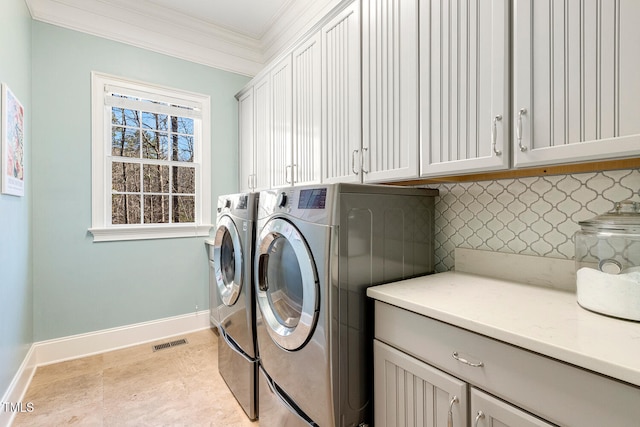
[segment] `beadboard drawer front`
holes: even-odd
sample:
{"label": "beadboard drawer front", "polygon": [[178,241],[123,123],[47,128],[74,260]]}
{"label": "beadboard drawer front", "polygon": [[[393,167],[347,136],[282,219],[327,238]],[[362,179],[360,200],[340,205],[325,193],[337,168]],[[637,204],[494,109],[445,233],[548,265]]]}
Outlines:
{"label": "beadboard drawer front", "polygon": [[[447,324],[376,300],[375,307],[375,337],[380,340],[473,385],[553,423],[565,426],[606,425],[627,426],[636,425],[640,417],[640,389],[586,370]],[[455,352],[460,360],[456,360],[453,356]]]}

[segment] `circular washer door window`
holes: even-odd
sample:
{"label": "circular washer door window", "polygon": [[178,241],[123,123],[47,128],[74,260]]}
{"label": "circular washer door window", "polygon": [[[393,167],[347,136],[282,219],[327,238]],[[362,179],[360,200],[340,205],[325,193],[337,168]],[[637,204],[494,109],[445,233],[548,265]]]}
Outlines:
{"label": "circular washer door window", "polygon": [[242,286],[243,281],[242,266],[243,261],[242,254],[241,241],[236,226],[228,216],[224,216],[219,219],[214,240],[214,254],[215,276],[218,291],[223,304],[230,306],[237,302]]}
{"label": "circular washer door window", "polygon": [[294,351],[302,347],[310,338],[317,320],[319,299],[317,271],[310,251],[303,237],[293,224],[282,218],[274,218],[267,223],[258,236],[255,263],[257,300],[267,331],[275,343],[286,350]]}

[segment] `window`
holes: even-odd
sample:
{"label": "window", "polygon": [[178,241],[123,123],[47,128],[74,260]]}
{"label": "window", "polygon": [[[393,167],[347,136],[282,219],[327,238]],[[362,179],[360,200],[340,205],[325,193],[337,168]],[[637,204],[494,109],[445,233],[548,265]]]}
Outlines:
{"label": "window", "polygon": [[127,80],[94,72],[92,76],[92,159],[92,233],[95,241],[126,240],[209,235],[211,214],[210,183],[210,149],[209,96],[201,95]]}

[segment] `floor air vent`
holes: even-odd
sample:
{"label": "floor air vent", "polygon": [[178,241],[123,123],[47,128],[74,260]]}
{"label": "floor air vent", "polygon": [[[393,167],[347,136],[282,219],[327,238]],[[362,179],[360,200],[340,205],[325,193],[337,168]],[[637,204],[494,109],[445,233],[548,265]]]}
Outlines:
{"label": "floor air vent", "polygon": [[186,344],[188,343],[186,339],[181,339],[173,341],[156,345],[153,346],[153,351],[163,350],[164,349],[180,345]]}

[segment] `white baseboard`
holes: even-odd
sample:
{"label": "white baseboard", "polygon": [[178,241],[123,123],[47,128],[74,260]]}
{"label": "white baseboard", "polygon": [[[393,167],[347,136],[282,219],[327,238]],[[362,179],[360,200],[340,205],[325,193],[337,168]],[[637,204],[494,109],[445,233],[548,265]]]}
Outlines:
{"label": "white baseboard", "polygon": [[0,408],[0,426],[10,426],[16,414],[5,407],[5,404],[15,404],[23,401],[23,398],[34,374],[36,369],[36,358],[35,345],[31,345],[22,363],[2,399],[0,402],[2,405]]}
{"label": "white baseboard", "polygon": [[[1,402],[21,402],[26,392],[37,367],[106,352],[205,329],[210,327],[210,311],[206,310],[188,314],[88,333],[76,335],[34,343],[30,348],[12,382],[3,397]],[[14,418],[15,412],[5,411],[0,406],[0,426],[9,426]]]}
{"label": "white baseboard", "polygon": [[120,327],[44,341],[35,343],[37,357],[36,362],[37,366],[41,366],[79,358],[149,342],[208,328],[210,325],[209,310],[167,318]]}

